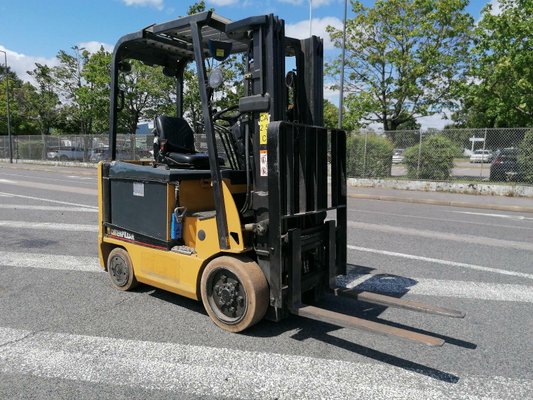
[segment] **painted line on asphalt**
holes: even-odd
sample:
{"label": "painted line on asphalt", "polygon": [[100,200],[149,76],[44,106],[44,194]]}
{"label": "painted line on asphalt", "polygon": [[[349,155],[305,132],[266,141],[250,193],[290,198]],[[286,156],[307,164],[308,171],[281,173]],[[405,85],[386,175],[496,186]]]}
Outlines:
{"label": "painted line on asphalt", "polygon": [[77,203],[68,202],[56,200],[45,198],[31,196],[14,194],[5,192],[0,192],[0,196],[3,195],[7,197],[15,197],[33,200],[35,200],[59,204],[74,206],[87,208],[98,209],[98,207],[94,206]]}
{"label": "painted line on asphalt", "polygon": [[46,254],[24,253],[0,251],[0,265],[9,267],[46,269],[57,270],[64,270],[86,272],[98,272],[103,270],[100,268],[98,258],[94,257]]}
{"label": "painted line on asphalt", "polygon": [[65,192],[78,194],[91,195],[97,196],[97,190],[95,189],[84,188],[51,184],[47,184],[38,182],[30,181],[13,181],[5,179],[0,179],[0,183],[22,187],[34,189],[39,189],[48,190],[56,192]]}
{"label": "painted line on asphalt", "polygon": [[[533,290],[527,285],[502,284],[416,278],[411,278],[389,275],[348,274],[350,275],[337,277],[337,285],[352,288],[357,286],[358,290],[363,290],[397,294],[407,293],[427,296],[450,297],[456,297],[474,300],[488,300],[533,303]],[[0,251],[0,265],[14,267],[77,271],[84,272],[102,272],[97,257],[70,256],[47,254],[34,254]]]}
{"label": "painted line on asphalt", "polygon": [[533,244],[531,243],[491,238],[471,235],[450,233],[396,226],[366,223],[362,222],[348,221],[347,225],[352,228],[390,234],[414,236],[434,239],[459,242],[464,243],[495,247],[509,248],[519,250],[533,251]]}
{"label": "painted line on asphalt", "polygon": [[494,273],[503,275],[507,275],[529,279],[533,279],[533,274],[519,272],[471,264],[438,259],[401,253],[388,251],[369,248],[351,245],[347,245],[348,249],[364,252],[377,254],[408,259],[450,266],[470,269]]}
{"label": "painted line on asphalt", "polygon": [[165,343],[49,332],[34,332],[20,329],[0,328],[0,373],[27,375],[53,379],[61,379],[105,385],[117,385],[172,392],[183,395],[210,396],[218,398],[271,399],[318,398],[412,399],[527,398],[533,389],[533,381],[495,376],[460,376],[436,370],[421,372],[414,367],[408,370],[386,364],[344,361],[311,357],[174,343]]}
{"label": "painted line on asphalt", "polygon": [[383,293],[391,295],[402,295],[406,293],[417,295],[497,301],[516,302],[533,303],[533,287],[525,285],[488,283],[483,282],[443,280],[405,277],[385,274],[350,274],[345,276],[341,276],[337,278],[337,283],[343,287],[354,288],[358,290]]}
{"label": "painted line on asphalt", "polygon": [[[352,208],[348,210],[348,213],[356,213],[358,214],[363,213],[383,215],[392,216],[409,219],[419,219],[423,220],[436,221],[446,223],[453,223],[473,225],[480,226],[485,226],[497,228],[504,228],[524,230],[533,230],[533,227],[528,227],[512,225],[503,225],[500,223],[495,223],[479,222],[464,220],[460,220],[445,218],[439,218],[416,215],[407,214],[403,213],[395,213],[380,211],[360,209],[354,209]],[[457,213],[457,211],[447,211],[450,212]]]}
{"label": "painted line on asphalt", "polygon": [[[35,175],[31,175],[18,173],[7,173],[0,170],[0,175],[5,176],[11,176],[21,178],[40,179],[38,180],[53,181],[67,183],[75,178],[78,180],[92,180],[97,178],[75,176],[71,175],[65,176],[62,178],[54,178],[46,176],[39,175],[39,176]],[[91,184],[91,182],[82,182],[85,184]],[[68,177],[70,179],[64,179]]]}
{"label": "painted line on asphalt", "polygon": [[72,212],[87,212],[96,213],[99,211],[95,208],[79,207],[72,207],[50,206],[24,205],[14,204],[0,204],[0,209],[21,210],[49,211]]}
{"label": "painted line on asphalt", "polygon": [[37,222],[17,221],[0,221],[0,227],[8,228],[21,229],[55,230],[62,231],[97,232],[99,228],[95,225],[73,224],[59,223]]}
{"label": "painted line on asphalt", "polygon": [[532,220],[533,222],[533,218],[517,215],[497,214],[489,213],[468,212],[466,211],[450,211],[450,212],[463,214],[481,216],[485,216],[497,218],[502,218],[516,220]]}

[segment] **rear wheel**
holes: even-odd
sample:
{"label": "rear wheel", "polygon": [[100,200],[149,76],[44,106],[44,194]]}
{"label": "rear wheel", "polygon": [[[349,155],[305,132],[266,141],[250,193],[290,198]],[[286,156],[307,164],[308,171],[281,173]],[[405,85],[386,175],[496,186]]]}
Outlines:
{"label": "rear wheel", "polygon": [[126,291],[132,289],[138,285],[138,283],[135,277],[132,263],[128,253],[125,249],[119,248],[115,248],[110,253],[108,258],[107,267],[111,282],[114,287],[120,290]]}
{"label": "rear wheel", "polygon": [[265,276],[257,263],[245,257],[221,256],[211,261],[206,267],[202,275],[201,284],[201,295],[204,306],[214,323],[224,330],[231,332],[240,332],[260,321],[265,315],[269,301],[269,289]]}

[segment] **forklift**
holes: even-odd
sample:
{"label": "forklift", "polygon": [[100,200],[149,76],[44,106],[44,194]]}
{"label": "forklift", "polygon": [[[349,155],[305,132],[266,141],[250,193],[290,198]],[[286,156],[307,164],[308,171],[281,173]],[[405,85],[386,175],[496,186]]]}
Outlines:
{"label": "forklift", "polygon": [[[347,273],[346,137],[345,131],[323,128],[323,41],[315,36],[302,40],[285,36],[284,20],[272,15],[255,16],[233,22],[209,11],[150,26],[121,38],[115,46],[111,66],[110,127],[109,142],[111,159],[98,164],[98,186],[99,222],[98,245],[100,266],[108,272],[113,286],[120,290],[129,290],[142,283],[202,302],[212,321],[226,331],[241,332],[265,318],[277,322],[291,314],[340,326],[400,337],[433,346],[442,346],[442,339],[320,308],[318,304],[325,295],[344,296],[375,305],[400,308],[458,318],[465,317],[462,312],[382,295],[337,287],[336,277]],[[120,75],[131,70],[130,59],[159,68],[176,81],[176,115],[159,115],[154,119],[154,160],[117,161],[117,116],[124,98],[119,86]],[[233,55],[240,55],[244,59],[243,92],[237,103],[218,111],[213,106],[213,92],[225,82],[219,68],[209,68],[209,60],[224,60]],[[193,68],[197,75],[203,122],[200,133],[191,129],[183,106],[184,74],[187,68]],[[200,134],[205,135],[207,152],[197,152],[194,139]]]}

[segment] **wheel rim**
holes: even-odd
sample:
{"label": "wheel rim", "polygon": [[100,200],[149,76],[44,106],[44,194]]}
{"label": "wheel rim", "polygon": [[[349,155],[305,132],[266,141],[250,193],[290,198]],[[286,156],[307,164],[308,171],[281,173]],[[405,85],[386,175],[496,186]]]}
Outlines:
{"label": "wheel rim", "polygon": [[247,308],[247,296],[243,285],[235,274],[224,268],[220,268],[211,273],[207,282],[207,294],[209,303],[212,309],[220,320],[228,324],[235,324],[242,320],[246,314]]}
{"label": "wheel rim", "polygon": [[117,255],[117,256],[112,257],[109,267],[110,274],[113,281],[117,286],[124,286],[128,283],[129,277],[129,268],[125,260],[121,257]]}

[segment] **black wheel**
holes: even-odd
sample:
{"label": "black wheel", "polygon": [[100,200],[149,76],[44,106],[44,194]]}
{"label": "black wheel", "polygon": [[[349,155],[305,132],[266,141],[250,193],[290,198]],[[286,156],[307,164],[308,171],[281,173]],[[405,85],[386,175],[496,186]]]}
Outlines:
{"label": "black wheel", "polygon": [[107,268],[112,285],[117,289],[125,291],[132,289],[138,285],[138,283],[135,277],[132,263],[127,251],[121,248],[114,248],[108,256]]}
{"label": "black wheel", "polygon": [[269,299],[269,291],[268,284],[264,275],[258,264],[245,257],[221,256],[211,261],[206,267],[202,275],[201,284],[201,295],[204,306],[214,323],[224,330],[231,332],[240,332],[260,321],[264,316],[268,307]]}

